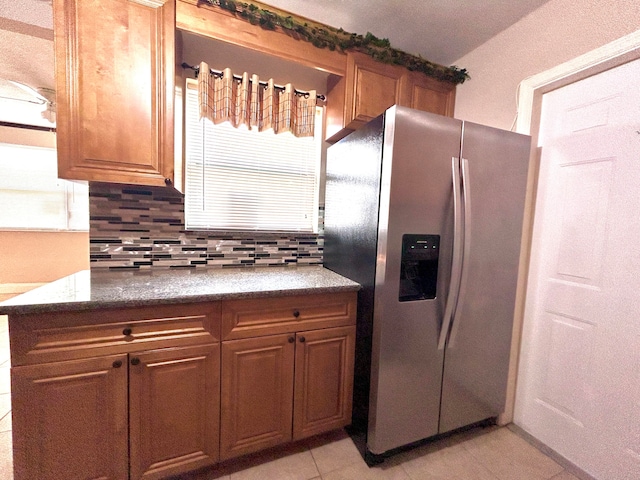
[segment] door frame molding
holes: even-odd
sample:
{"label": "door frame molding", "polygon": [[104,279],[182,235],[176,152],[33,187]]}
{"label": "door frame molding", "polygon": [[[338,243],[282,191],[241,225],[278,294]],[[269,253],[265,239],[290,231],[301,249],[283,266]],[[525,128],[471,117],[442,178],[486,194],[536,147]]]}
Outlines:
{"label": "door frame molding", "polygon": [[594,50],[540,73],[524,79],[519,86],[516,132],[531,135],[538,130],[541,104],[543,94],[626,63],[640,57],[640,29]]}
{"label": "door frame molding", "polygon": [[580,56],[523,80],[519,85],[516,132],[532,136],[532,142],[526,198],[515,312],[505,409],[504,413],[498,417],[498,424],[503,425],[513,422],[516,396],[517,379],[528,283],[533,227],[540,161],[540,149],[538,144],[543,95],[557,89],[640,58],[640,29]]}

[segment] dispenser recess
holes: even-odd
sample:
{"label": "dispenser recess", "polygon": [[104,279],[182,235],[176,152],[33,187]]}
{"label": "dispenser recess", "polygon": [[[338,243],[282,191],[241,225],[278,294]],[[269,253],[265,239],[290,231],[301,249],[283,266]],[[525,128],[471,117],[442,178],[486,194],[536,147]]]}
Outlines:
{"label": "dispenser recess", "polygon": [[436,292],[440,236],[424,234],[404,234],[402,240],[401,269],[399,287],[399,302],[433,299],[436,298]]}

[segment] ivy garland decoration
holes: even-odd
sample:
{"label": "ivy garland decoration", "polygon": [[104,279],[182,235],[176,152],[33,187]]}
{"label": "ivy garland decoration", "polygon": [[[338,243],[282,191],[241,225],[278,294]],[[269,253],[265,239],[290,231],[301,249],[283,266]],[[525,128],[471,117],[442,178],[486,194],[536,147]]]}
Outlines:
{"label": "ivy garland decoration", "polygon": [[291,16],[283,16],[252,4],[231,0],[198,0],[198,4],[203,3],[220,8],[255,25],[267,30],[280,30],[293,38],[309,42],[318,48],[327,48],[333,51],[337,49],[343,52],[347,50],[353,50],[365,53],[380,62],[402,66],[411,71],[418,71],[436,79],[454,84],[461,84],[470,77],[466,69],[462,69],[456,66],[446,67],[426,60],[420,57],[392,48],[388,39],[380,39],[369,32],[364,36],[327,26],[317,26],[299,22]]}

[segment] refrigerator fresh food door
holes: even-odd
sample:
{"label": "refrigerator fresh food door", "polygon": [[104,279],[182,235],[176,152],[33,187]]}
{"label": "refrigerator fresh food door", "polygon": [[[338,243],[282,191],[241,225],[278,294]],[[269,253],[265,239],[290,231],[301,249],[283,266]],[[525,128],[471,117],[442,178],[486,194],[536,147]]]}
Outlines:
{"label": "refrigerator fresh food door", "polygon": [[[393,107],[386,112],[383,149],[374,304],[370,405],[367,444],[369,451],[376,454],[437,434],[444,350],[439,350],[437,345],[449,285],[453,238],[452,158],[459,156],[461,121],[400,107]],[[435,293],[432,286],[424,286],[424,294],[407,294],[407,268],[416,267],[415,275],[425,275],[436,280]],[[403,237],[405,250],[414,246],[436,250],[437,254],[409,255],[405,251],[403,268]],[[437,261],[437,276],[431,269]],[[425,298],[409,300],[412,295]]]}
{"label": "refrigerator fresh food door", "polygon": [[530,146],[530,137],[465,122],[463,128],[461,171],[464,220],[463,262],[461,284],[454,316],[445,351],[440,427],[442,433],[499,415],[504,409],[513,322],[522,225]]}

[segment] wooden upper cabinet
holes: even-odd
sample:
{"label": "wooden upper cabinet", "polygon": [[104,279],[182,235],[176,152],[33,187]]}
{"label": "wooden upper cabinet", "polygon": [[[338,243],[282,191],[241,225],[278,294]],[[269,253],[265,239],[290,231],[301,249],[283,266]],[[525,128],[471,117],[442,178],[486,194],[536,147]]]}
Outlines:
{"label": "wooden upper cabinet", "polygon": [[403,69],[390,65],[377,62],[371,59],[368,55],[360,53],[353,53],[348,55],[347,64],[347,81],[348,87],[345,96],[345,102],[348,107],[345,111],[346,128],[352,128],[360,126],[376,117],[384,110],[401,101],[401,82]]}
{"label": "wooden upper cabinet", "polygon": [[56,68],[58,173],[61,178],[152,185],[164,185],[173,181],[174,149],[174,120],[173,107],[175,60],[175,0],[54,0],[54,19]]}
{"label": "wooden upper cabinet", "polygon": [[455,100],[456,86],[450,83],[442,82],[418,72],[408,72],[404,77],[402,105],[420,110],[447,116],[453,117]]}
{"label": "wooden upper cabinet", "polygon": [[367,55],[359,52],[348,52],[346,73],[344,77],[333,76],[329,78],[327,91],[326,134],[328,141],[337,140],[350,132],[358,128],[379,115],[389,107],[401,102],[401,82],[404,69],[394,66],[377,62]]}
{"label": "wooden upper cabinet", "polygon": [[331,75],[328,80],[327,91],[326,128],[326,140],[331,143],[337,141],[379,115],[392,105],[396,104],[443,115],[453,116],[453,111],[456,87],[452,84],[436,80],[419,72],[412,72],[401,66],[387,64],[376,61],[366,54],[358,52],[347,52],[347,67],[345,76]]}

